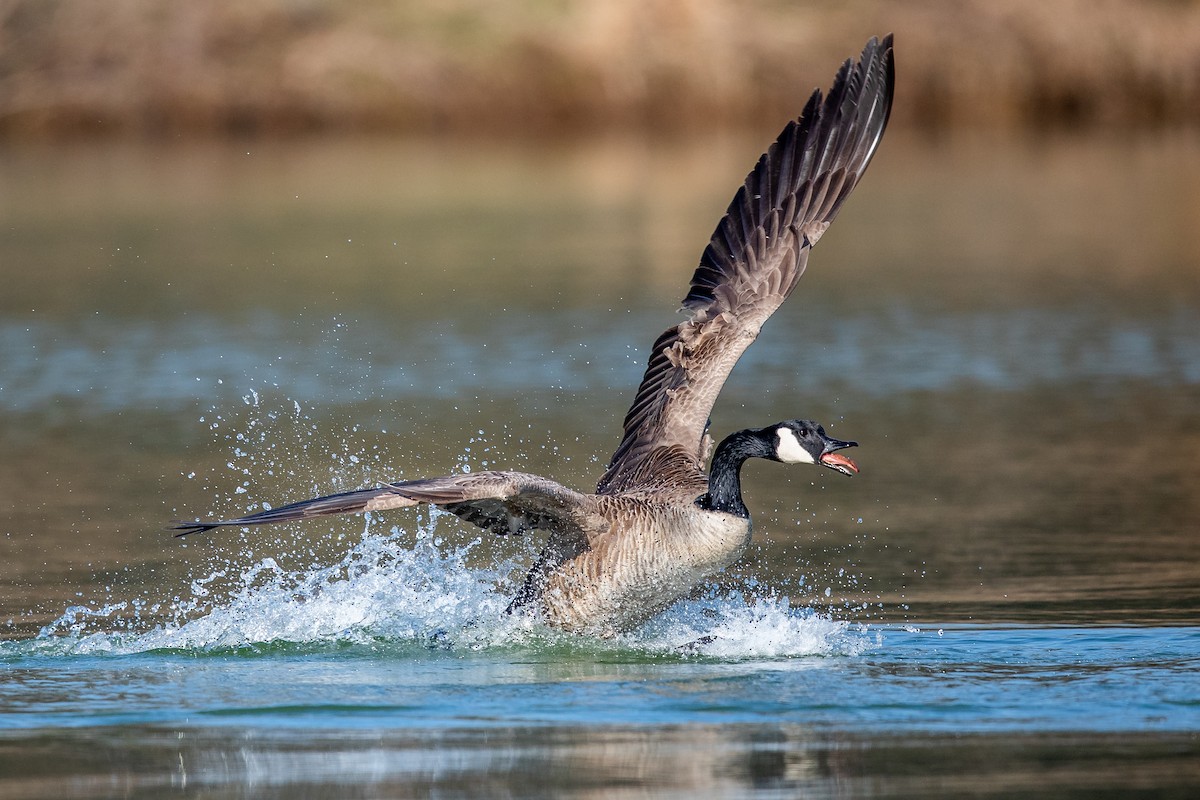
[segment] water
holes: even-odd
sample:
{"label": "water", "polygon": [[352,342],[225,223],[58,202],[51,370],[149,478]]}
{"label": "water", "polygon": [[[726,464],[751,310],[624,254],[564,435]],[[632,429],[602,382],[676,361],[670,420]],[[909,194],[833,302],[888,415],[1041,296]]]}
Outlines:
{"label": "water", "polygon": [[800,289],[738,366],[713,415],[716,434],[793,416],[817,417],[836,436],[861,441],[856,478],[756,462],[745,471],[756,541],[738,566],[638,630],[607,642],[563,635],[502,612],[538,547],[537,537],[490,539],[447,515],[401,513],[172,540],[169,520],[233,514],[386,480],[489,467],[529,469],[586,489],[603,469],[652,340],[668,323],[706,236],[761,145],[757,137],[654,144],[617,140],[533,148],[363,141],[6,149],[0,161],[0,611],[0,797],[125,796],[963,796],[1192,796],[1200,781],[1200,493],[1200,408],[1199,149],[1190,138],[920,141],[890,135],[876,164],[814,255]]}

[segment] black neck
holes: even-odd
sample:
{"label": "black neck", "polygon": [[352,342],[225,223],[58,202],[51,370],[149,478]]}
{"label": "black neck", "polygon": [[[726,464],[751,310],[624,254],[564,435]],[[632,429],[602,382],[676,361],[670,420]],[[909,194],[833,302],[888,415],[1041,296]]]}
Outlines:
{"label": "black neck", "polygon": [[740,483],[740,470],[744,462],[750,457],[769,458],[775,455],[771,445],[765,440],[760,430],[742,430],[734,433],[722,440],[715,450],[710,468],[708,493],[697,501],[703,508],[729,513],[748,519],[750,514],[742,499]]}

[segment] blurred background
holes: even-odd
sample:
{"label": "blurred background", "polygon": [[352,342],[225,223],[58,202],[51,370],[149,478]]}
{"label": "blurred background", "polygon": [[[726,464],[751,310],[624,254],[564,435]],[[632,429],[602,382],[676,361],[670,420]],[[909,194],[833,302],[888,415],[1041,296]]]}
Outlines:
{"label": "blurred background", "polygon": [[[491,466],[535,470],[587,489],[604,468],[653,339],[668,325],[704,244],[741,179],[784,124],[870,36],[895,31],[898,80],[893,122],[872,169],[814,256],[800,289],[737,369],[714,415],[715,434],[797,415],[821,419],[836,437],[859,439],[863,474],[852,480],[752,464],[747,481],[759,538],[730,578],[855,618],[1194,623],[1200,604],[1200,421],[1200,3],[1183,0],[1062,0],[752,3],[729,0],[454,0],[443,2],[0,0],[0,623],[5,636],[29,637],[72,605],[146,623],[172,614],[204,575],[212,592],[268,553],[292,570],[335,557],[364,527],[359,519],[177,543],[163,529],[171,519],[233,514],[386,480]],[[526,557],[532,543],[483,543],[477,558]]]}
{"label": "blurred background", "polygon": [[903,48],[895,123],[931,132],[964,127],[1050,128],[1103,125],[1144,128],[1200,121],[1200,4],[1186,0],[977,0],[742,2],[735,0],[473,0],[337,3],[320,0],[203,0],[179,5],[140,0],[6,0],[0,7],[0,131],[10,136],[129,134],[149,136],[364,131],[558,136],[596,130],[680,131],[777,123],[796,113],[796,103],[870,34],[894,31]]}

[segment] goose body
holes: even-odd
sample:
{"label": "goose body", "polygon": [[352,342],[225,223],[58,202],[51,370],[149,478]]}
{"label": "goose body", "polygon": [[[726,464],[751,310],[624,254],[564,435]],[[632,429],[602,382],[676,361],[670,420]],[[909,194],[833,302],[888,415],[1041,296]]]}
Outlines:
{"label": "goose body", "polygon": [[590,546],[578,552],[556,553],[546,562],[555,566],[543,576],[533,572],[537,586],[530,585],[529,596],[517,600],[538,602],[546,619],[570,631],[607,635],[633,627],[687,593],[699,583],[737,561],[750,541],[751,519],[723,512],[706,511],[695,505],[695,497],[647,498],[624,496],[595,496],[596,520],[600,529],[589,541]]}
{"label": "goose body", "polygon": [[178,536],[229,526],[247,526],[336,514],[387,510],[429,503],[499,535],[545,530],[547,542],[508,610],[532,610],[547,622],[570,631],[608,636],[639,624],[740,558],[751,538],[752,523],[741,496],[740,467],[749,458],[819,465],[852,475],[858,466],[837,451],[856,444],[829,437],[817,422],[796,419],[730,434],[713,450],[707,431],[709,414],[729,372],[765,322],[793,290],[807,264],[808,255],[866,169],[884,132],[891,107],[894,79],[891,36],[868,42],[858,62],[845,61],[827,97],[814,91],[800,117],[787,126],[738,191],[703,254],[682,306],[691,316],[658,337],[634,401],[625,418],[623,437],[594,493],[577,492],[547,478],[520,472],[491,471],[405,481],[298,502],[235,519],[177,524]]}

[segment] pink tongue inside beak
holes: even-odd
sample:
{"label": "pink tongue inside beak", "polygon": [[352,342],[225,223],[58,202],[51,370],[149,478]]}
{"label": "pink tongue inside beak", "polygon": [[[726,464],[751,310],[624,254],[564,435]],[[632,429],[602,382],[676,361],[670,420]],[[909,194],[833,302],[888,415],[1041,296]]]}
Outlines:
{"label": "pink tongue inside beak", "polygon": [[820,457],[821,463],[835,468],[844,468],[853,473],[858,473],[860,468],[850,459],[838,453],[826,453]]}

